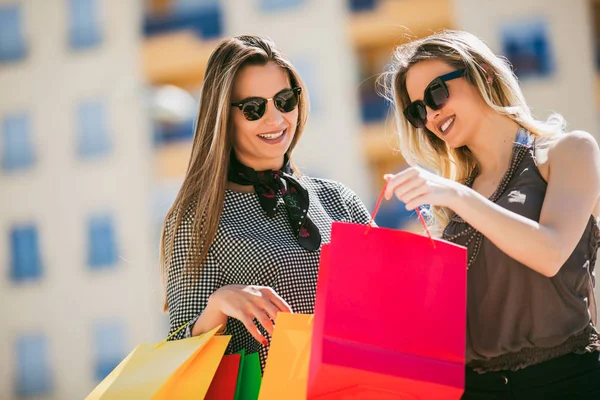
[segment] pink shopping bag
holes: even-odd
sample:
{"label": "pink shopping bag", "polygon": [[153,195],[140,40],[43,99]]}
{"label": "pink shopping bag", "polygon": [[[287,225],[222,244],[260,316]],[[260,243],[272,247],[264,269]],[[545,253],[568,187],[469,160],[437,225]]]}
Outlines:
{"label": "pink shopping bag", "polygon": [[368,232],[365,225],[334,222],[332,228],[331,243],[322,249],[317,289],[308,386],[309,399],[459,399],[463,393],[464,385],[466,326],[466,275],[467,253],[464,247],[407,232],[380,228],[370,228]]}

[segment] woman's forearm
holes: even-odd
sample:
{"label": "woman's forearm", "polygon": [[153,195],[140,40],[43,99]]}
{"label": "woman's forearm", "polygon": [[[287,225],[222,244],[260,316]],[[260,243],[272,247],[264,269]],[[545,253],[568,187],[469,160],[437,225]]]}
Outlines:
{"label": "woman's forearm", "polygon": [[546,276],[554,276],[570,255],[562,250],[551,230],[534,221],[503,208],[487,199],[473,190],[465,187],[451,206],[454,211],[474,228],[480,232],[506,254],[530,268]]}
{"label": "woman's forearm", "polygon": [[192,329],[192,336],[197,336],[201,334],[209,331],[215,328],[220,325],[225,326],[227,322],[227,316],[211,305],[210,300],[206,307],[196,321]]}

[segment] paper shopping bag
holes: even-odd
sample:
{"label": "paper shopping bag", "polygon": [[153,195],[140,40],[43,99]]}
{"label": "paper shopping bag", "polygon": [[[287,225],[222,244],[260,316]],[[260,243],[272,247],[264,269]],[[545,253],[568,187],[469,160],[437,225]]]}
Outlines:
{"label": "paper shopping bag", "polygon": [[219,327],[201,336],[155,344],[143,344],[136,347],[90,394],[86,400],[159,399],[166,399],[170,398],[187,399],[197,398],[198,393],[206,393],[231,337],[227,336],[215,336]]}
{"label": "paper shopping bag", "polygon": [[371,227],[367,234],[365,225],[333,222],[330,244],[322,249],[317,289],[308,386],[308,399],[439,399],[460,399],[464,386],[466,311],[466,248],[407,232]]}
{"label": "paper shopping bag", "polygon": [[240,366],[236,389],[235,400],[257,400],[259,395],[262,379],[262,375],[259,354],[257,353],[246,354],[243,350],[240,353],[241,357]]}
{"label": "paper shopping bag", "polygon": [[210,386],[204,400],[234,400],[235,396],[240,366],[241,354],[231,354],[223,357],[210,385]]}
{"label": "paper shopping bag", "polygon": [[271,342],[259,395],[259,400],[278,400],[282,399],[291,400],[306,400],[306,387],[307,383],[313,320],[313,316],[305,314],[277,313],[274,331]]}
{"label": "paper shopping bag", "polygon": [[163,385],[158,393],[152,397],[152,400],[187,399],[195,399],[207,393],[222,358],[232,336],[214,336],[197,355],[171,377],[168,382]]}

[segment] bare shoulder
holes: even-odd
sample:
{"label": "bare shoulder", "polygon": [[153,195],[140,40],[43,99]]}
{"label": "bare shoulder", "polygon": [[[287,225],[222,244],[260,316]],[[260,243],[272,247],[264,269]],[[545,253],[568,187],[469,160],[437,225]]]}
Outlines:
{"label": "bare shoulder", "polygon": [[543,177],[547,180],[551,164],[563,164],[568,163],[575,167],[579,162],[572,163],[570,162],[579,160],[585,165],[592,165],[600,158],[600,152],[598,144],[595,138],[587,131],[573,131],[568,133],[536,137],[535,145],[536,147],[536,160],[539,169]]}
{"label": "bare shoulder", "polygon": [[590,133],[583,131],[572,131],[572,132],[556,136],[553,140],[548,140],[547,148],[549,161],[556,159],[561,159],[584,158],[588,156],[597,156],[599,152],[598,144],[595,138]]}

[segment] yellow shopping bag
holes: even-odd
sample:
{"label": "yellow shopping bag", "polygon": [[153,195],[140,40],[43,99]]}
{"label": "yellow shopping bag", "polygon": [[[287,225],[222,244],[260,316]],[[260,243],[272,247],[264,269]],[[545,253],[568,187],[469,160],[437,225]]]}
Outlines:
{"label": "yellow shopping bag", "polygon": [[89,395],[86,400],[170,399],[175,398],[184,400],[202,398],[208,389],[230,340],[232,336],[216,336],[217,328],[200,336],[174,341],[164,341],[158,344],[143,344],[136,347]]}
{"label": "yellow shopping bag", "polygon": [[268,355],[260,391],[259,400],[277,400],[281,399],[292,400],[306,399],[307,386],[313,323],[313,315],[301,314],[277,313],[274,330]]}

